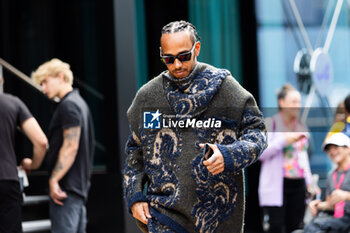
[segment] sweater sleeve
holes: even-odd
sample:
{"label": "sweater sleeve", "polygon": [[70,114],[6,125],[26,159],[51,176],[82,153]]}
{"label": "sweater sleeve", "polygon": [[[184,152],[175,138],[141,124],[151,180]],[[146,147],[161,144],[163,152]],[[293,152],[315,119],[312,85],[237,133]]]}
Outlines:
{"label": "sweater sleeve", "polygon": [[261,153],[263,152],[267,145],[266,131],[263,117],[254,100],[251,95],[246,101],[244,109],[242,113],[241,122],[240,126],[237,133],[237,140],[232,143],[233,144],[223,145],[219,144],[217,145],[222,154],[224,158],[225,164],[225,170],[232,172],[237,172],[245,168],[257,160]]}
{"label": "sweater sleeve", "polygon": [[142,138],[139,133],[140,125],[140,117],[142,114],[139,106],[144,106],[144,95],[140,90],[136,95],[132,103],[127,112],[127,117],[130,125],[131,133],[126,143],[125,149],[126,157],[126,161],[124,167],[123,176],[123,180],[124,196],[128,206],[129,211],[134,203],[142,201],[147,201],[143,191],[145,183],[147,182],[144,167],[143,155],[142,142]]}
{"label": "sweater sleeve", "polygon": [[147,103],[152,103],[159,98],[159,91],[164,92],[163,89],[161,76],[158,76],[140,88],[127,112],[127,117],[131,130],[131,134],[128,139],[125,149],[126,155],[126,162],[124,167],[123,178],[124,196],[128,206],[129,210],[135,202],[147,202],[145,190],[145,186],[148,182],[148,176],[145,171],[145,160],[144,162],[146,148],[145,144],[148,139],[143,130],[143,112]]}
{"label": "sweater sleeve", "polygon": [[143,186],[145,182],[145,174],[143,164],[143,159],[140,139],[138,137],[134,131],[130,136],[126,144],[126,148],[125,150],[127,155],[125,167],[124,172],[124,184],[123,182],[124,190],[124,195],[127,202],[128,208],[130,212],[130,210],[132,205],[136,202],[143,201],[147,201],[145,196],[143,192]]}

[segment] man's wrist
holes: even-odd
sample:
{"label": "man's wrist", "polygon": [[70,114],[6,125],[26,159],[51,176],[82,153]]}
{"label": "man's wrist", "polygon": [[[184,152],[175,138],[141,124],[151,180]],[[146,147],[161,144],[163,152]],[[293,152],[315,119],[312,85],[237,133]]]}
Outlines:
{"label": "man's wrist", "polygon": [[49,183],[51,184],[58,183],[58,180],[54,177],[51,176],[49,179]]}
{"label": "man's wrist", "polygon": [[323,211],[327,209],[328,203],[326,202],[319,202],[316,206],[317,210],[319,211]]}

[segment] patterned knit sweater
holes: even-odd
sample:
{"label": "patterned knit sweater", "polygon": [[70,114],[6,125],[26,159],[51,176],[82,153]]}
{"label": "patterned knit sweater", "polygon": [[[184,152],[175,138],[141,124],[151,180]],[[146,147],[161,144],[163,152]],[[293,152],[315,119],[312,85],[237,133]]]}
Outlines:
{"label": "patterned knit sweater", "polygon": [[[267,145],[264,121],[252,95],[239,85],[227,70],[219,69],[203,63],[197,63],[196,67],[189,76],[180,80],[174,78],[166,71],[144,85],[137,93],[127,113],[132,133],[126,145],[127,158],[124,173],[124,193],[129,209],[135,202],[144,201],[149,203],[152,219],[149,219],[147,226],[137,220],[137,224],[143,232],[179,232],[238,233],[243,232],[244,206],[244,179],[243,169],[256,161]],[[225,163],[225,170],[220,174],[213,176],[203,164],[203,149],[199,148],[199,143],[215,143],[223,155]],[[156,128],[150,129],[144,123],[146,113],[162,113],[160,117],[155,114],[152,120],[159,120]]]}

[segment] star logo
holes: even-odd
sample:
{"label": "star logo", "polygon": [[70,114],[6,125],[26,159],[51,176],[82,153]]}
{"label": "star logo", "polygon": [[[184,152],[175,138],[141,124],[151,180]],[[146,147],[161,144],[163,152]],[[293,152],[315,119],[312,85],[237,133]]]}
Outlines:
{"label": "star logo", "polygon": [[159,120],[159,116],[161,116],[161,112],[160,114],[158,109],[155,113],[151,113],[151,114],[153,117],[151,121],[152,122],[157,119],[158,120]]}
{"label": "star logo", "polygon": [[144,129],[160,129],[161,127],[161,114],[158,109],[156,112],[144,112],[143,115],[143,125]]}

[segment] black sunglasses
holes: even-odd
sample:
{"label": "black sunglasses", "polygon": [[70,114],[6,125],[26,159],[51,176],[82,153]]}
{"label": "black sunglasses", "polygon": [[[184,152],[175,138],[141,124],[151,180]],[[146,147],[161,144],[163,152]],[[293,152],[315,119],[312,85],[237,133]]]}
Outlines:
{"label": "black sunglasses", "polygon": [[191,59],[193,50],[195,49],[195,46],[197,42],[195,42],[191,50],[187,52],[184,52],[174,56],[172,55],[162,56],[162,52],[160,49],[160,54],[161,60],[162,60],[164,64],[169,65],[167,64],[172,64],[174,63],[176,58],[180,60],[178,61],[184,62],[189,61]]}

